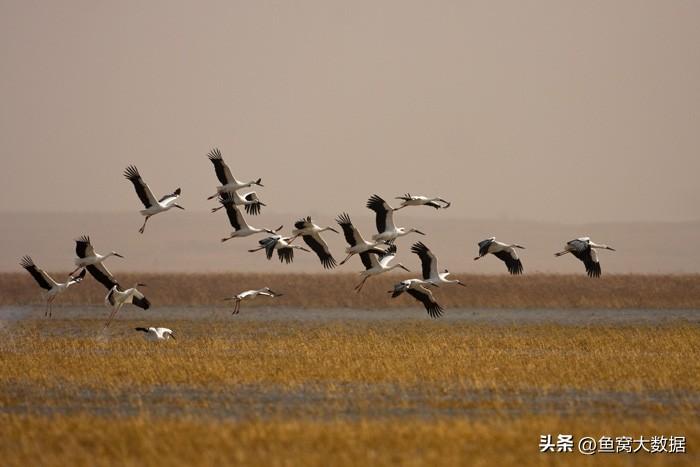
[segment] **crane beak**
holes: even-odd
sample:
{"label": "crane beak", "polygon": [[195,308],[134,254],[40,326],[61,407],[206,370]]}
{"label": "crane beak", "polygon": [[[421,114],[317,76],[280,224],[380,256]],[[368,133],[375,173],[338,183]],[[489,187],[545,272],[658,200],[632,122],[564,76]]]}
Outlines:
{"label": "crane beak", "polygon": [[174,333],[170,333],[170,337],[174,340],[176,340],[176,337]]}
{"label": "crane beak", "polygon": [[174,207],[178,208],[182,210],[184,210],[186,209],[178,204],[174,204]]}
{"label": "crane beak", "polygon": [[331,227],[330,227],[327,229],[337,234],[340,234],[338,233],[340,232],[335,229]]}
{"label": "crane beak", "polygon": [[415,232],[421,235],[427,235],[421,231],[418,230],[414,230]]}
{"label": "crane beak", "polygon": [[617,251],[615,249],[611,247],[607,247],[608,250],[613,251]]}
{"label": "crane beak", "polygon": [[400,264],[399,267],[400,267],[405,270],[405,271],[410,272],[410,270],[404,266]]}
{"label": "crane beak", "polygon": [[147,285],[143,283],[137,283],[137,286],[140,287],[146,287]]}
{"label": "crane beak", "polygon": [[120,255],[122,254],[114,253],[114,256],[116,256],[120,258],[124,259],[124,256]]}

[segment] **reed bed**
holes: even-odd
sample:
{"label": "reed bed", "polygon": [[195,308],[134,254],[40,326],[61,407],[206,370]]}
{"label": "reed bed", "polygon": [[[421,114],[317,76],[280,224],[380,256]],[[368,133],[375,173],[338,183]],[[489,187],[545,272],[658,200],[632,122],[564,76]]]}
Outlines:
{"label": "reed bed", "polygon": [[[182,320],[170,323],[178,338],[174,341],[150,343],[132,329],[141,322],[120,321],[104,332],[101,320],[23,320],[0,327],[0,457],[3,465],[313,465],[539,465],[543,464],[594,465],[604,461],[606,465],[697,465],[700,460],[700,331],[696,324],[684,322],[640,326],[472,325],[434,321],[408,322],[275,322]],[[580,454],[539,454],[539,434],[571,433],[577,436],[686,435],[688,454],[599,454],[593,460]]]}
{"label": "reed bed", "polygon": [[[523,276],[456,274],[468,287],[443,287],[433,290],[443,307],[478,308],[504,308],[555,309],[559,308],[620,309],[642,308],[647,309],[700,309],[700,275],[607,275],[599,279],[590,279],[584,275],[527,274]],[[408,296],[390,300],[386,292],[398,281],[415,275],[386,274],[369,280],[361,294],[355,293],[353,288],[360,278],[357,274],[340,273],[318,274],[208,274],[128,273],[118,275],[120,282],[129,286],[138,281],[148,284],[144,291],[155,306],[221,306],[223,298],[247,289],[268,286],[285,295],[273,301],[261,300],[251,302],[245,306],[278,306],[304,308],[345,308],[368,309],[414,307],[417,303]],[[0,278],[0,306],[34,304],[42,304],[39,289],[27,273],[1,273]],[[105,289],[89,277],[82,284],[70,289],[57,300],[55,304],[82,305],[103,304]]]}
{"label": "reed bed", "polygon": [[700,430],[697,421],[675,417],[659,420],[641,420],[618,417],[589,417],[569,418],[529,416],[517,419],[493,418],[489,420],[453,420],[429,421],[417,419],[406,420],[316,421],[303,420],[235,421],[220,422],[195,418],[155,420],[148,416],[97,418],[82,415],[63,417],[0,415],[0,453],[6,466],[40,465],[44,466],[173,465],[313,466],[470,465],[479,467],[553,465],[592,466],[596,465],[617,466],[641,465],[660,466],[693,466],[698,464],[700,457],[695,449],[683,454],[601,454],[586,456],[576,453],[538,453],[539,434],[566,432],[576,437],[589,436],[643,435],[648,438],[652,433],[684,433],[690,442],[700,439]]}

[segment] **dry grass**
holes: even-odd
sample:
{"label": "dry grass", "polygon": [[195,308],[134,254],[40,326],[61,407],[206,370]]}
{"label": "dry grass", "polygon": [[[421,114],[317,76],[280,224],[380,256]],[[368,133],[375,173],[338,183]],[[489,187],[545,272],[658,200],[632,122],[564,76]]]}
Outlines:
{"label": "dry grass", "polygon": [[531,325],[505,326],[436,322],[391,322],[305,323],[301,322],[185,321],[171,323],[180,336],[176,342],[147,343],[129,329],[136,323],[122,322],[108,334],[101,332],[102,321],[22,321],[0,330],[0,453],[3,465],[103,465],[172,464],[316,465],[401,464],[537,465],[556,461],[584,465],[603,462],[577,454],[538,454],[539,433],[560,433],[595,436],[686,435],[689,454],[605,455],[605,465],[627,465],[632,459],[655,465],[697,465],[700,439],[700,332],[695,324],[632,327]]}
{"label": "dry grass", "polygon": [[[406,386],[429,385],[434,388],[504,391],[542,391],[564,389],[618,391],[658,391],[669,390],[700,391],[700,360],[690,356],[700,354],[700,334],[695,324],[630,327],[531,325],[514,327],[426,321],[383,323],[356,322],[323,324],[279,322],[275,323],[228,320],[223,322],[184,321],[168,323],[180,337],[177,341],[156,348],[131,330],[137,323],[124,322],[103,334],[101,321],[74,322],[55,320],[21,322],[0,343],[0,371],[4,381],[48,388],[69,383],[83,387],[134,387],[158,384],[197,386],[244,384],[269,384],[292,386],[304,384],[383,383]],[[45,335],[38,327],[63,328],[78,336]]]}
{"label": "dry grass", "polygon": [[514,419],[423,421],[417,420],[307,421],[286,420],[227,422],[193,419],[154,420],[147,416],[107,419],[80,415],[60,418],[21,416],[0,416],[0,452],[3,456],[3,465],[85,466],[112,465],[235,465],[267,466],[444,465],[502,466],[507,465],[601,465],[612,466],[643,465],[696,465],[700,459],[693,446],[687,454],[600,454],[589,457],[576,453],[538,453],[538,438],[541,433],[570,433],[576,436],[645,435],[660,433],[684,433],[689,440],[700,440],[700,429],[697,421],[674,418],[658,421],[582,417],[575,419],[552,417],[526,417]]}
{"label": "dry grass", "polygon": [[[600,279],[590,279],[583,275],[562,275],[530,274],[518,277],[503,275],[457,275],[468,287],[444,287],[435,291],[440,302],[444,307],[485,308],[605,308],[689,309],[700,308],[700,275],[607,275]],[[391,308],[415,306],[415,302],[409,297],[390,300],[386,293],[394,283],[409,276],[387,274],[370,280],[361,294],[354,293],[352,289],[358,281],[357,274],[183,274],[145,274],[119,274],[120,280],[127,285],[140,281],[148,284],[147,295],[156,306],[222,305],[221,299],[247,289],[268,286],[286,295],[275,301],[255,301],[245,306],[280,306],[310,308]],[[39,289],[27,273],[1,273],[0,278],[0,306],[41,303]],[[102,304],[105,290],[89,277],[85,283],[68,291],[57,300],[56,304]]]}

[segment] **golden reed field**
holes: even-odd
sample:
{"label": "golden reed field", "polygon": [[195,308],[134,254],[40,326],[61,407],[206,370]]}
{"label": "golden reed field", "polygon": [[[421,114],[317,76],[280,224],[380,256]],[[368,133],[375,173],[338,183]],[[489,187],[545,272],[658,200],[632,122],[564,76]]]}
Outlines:
{"label": "golden reed field", "polygon": [[[474,275],[454,273],[452,279],[460,278],[468,287],[444,287],[433,290],[441,305],[447,308],[591,308],[612,309],[635,308],[662,309],[668,308],[683,309],[700,308],[700,275],[604,275],[601,279],[590,280],[584,275],[528,274],[521,276],[495,275]],[[383,297],[395,282],[420,274],[416,272],[411,275],[387,274],[370,279],[360,294],[354,293],[353,288],[359,281],[359,275],[350,273],[316,274],[231,273],[227,274],[126,273],[117,275],[124,286],[130,286],[137,282],[146,283],[145,293],[155,306],[180,306],[223,305],[222,298],[245,290],[267,286],[284,295],[275,301],[275,305],[302,308],[391,308],[414,307],[416,302],[408,296],[390,300]],[[26,272],[0,273],[0,306],[42,303],[37,286]],[[71,289],[56,300],[55,305],[102,305],[106,290],[88,276],[84,283]],[[246,307],[269,306],[268,300],[246,302]],[[66,275],[51,272],[57,280]]]}
{"label": "golden reed field", "polygon": [[[422,310],[412,319],[351,319],[317,320],[301,320],[299,310],[288,320],[251,320],[252,307],[315,308],[357,308],[416,307],[411,299],[389,299],[386,291],[399,276],[372,279],[358,296],[351,289],[358,277],[342,275],[139,275],[154,306],[190,306],[193,311],[222,306],[221,296],[265,284],[286,294],[276,301],[262,300],[247,303],[238,317],[220,313],[211,318],[187,319],[180,313],[173,319],[132,308],[105,330],[106,309],[93,318],[67,319],[60,311],[102,302],[104,293],[91,279],[62,296],[52,319],[43,319],[35,284],[23,274],[4,274],[0,280],[0,465],[319,465],[699,465],[700,456],[700,330],[697,319],[681,319],[618,324],[503,323],[429,319]],[[518,277],[460,276],[470,287],[436,289],[447,315],[458,308],[582,308],[609,309],[611,317],[627,308],[662,309],[669,308],[700,309],[700,280],[698,276],[607,276],[598,281],[579,276],[534,275]],[[619,454],[539,453],[539,437],[543,434],[601,437],[685,436],[688,452]],[[145,325],[167,325],[177,333],[174,341],[148,342],[132,328]],[[30,304],[26,317],[5,319],[2,310],[17,309],[16,304]],[[124,284],[136,281],[137,276],[124,274]]]}

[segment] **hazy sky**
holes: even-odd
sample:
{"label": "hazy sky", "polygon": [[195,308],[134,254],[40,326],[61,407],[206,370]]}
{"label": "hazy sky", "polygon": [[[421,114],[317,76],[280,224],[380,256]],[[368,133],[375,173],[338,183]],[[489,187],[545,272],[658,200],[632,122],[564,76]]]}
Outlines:
{"label": "hazy sky", "polygon": [[203,211],[217,182],[205,154],[217,145],[239,179],[264,178],[261,196],[275,212],[299,214],[361,209],[371,192],[391,197],[407,192],[438,194],[453,201],[450,217],[513,218],[571,222],[698,219],[700,196],[700,2],[694,1],[376,1],[187,2],[175,1],[21,1],[0,1],[0,149],[2,156],[0,211],[127,211],[141,208],[130,184],[120,175],[127,164],[135,163],[158,196],[181,185],[184,207]]}

